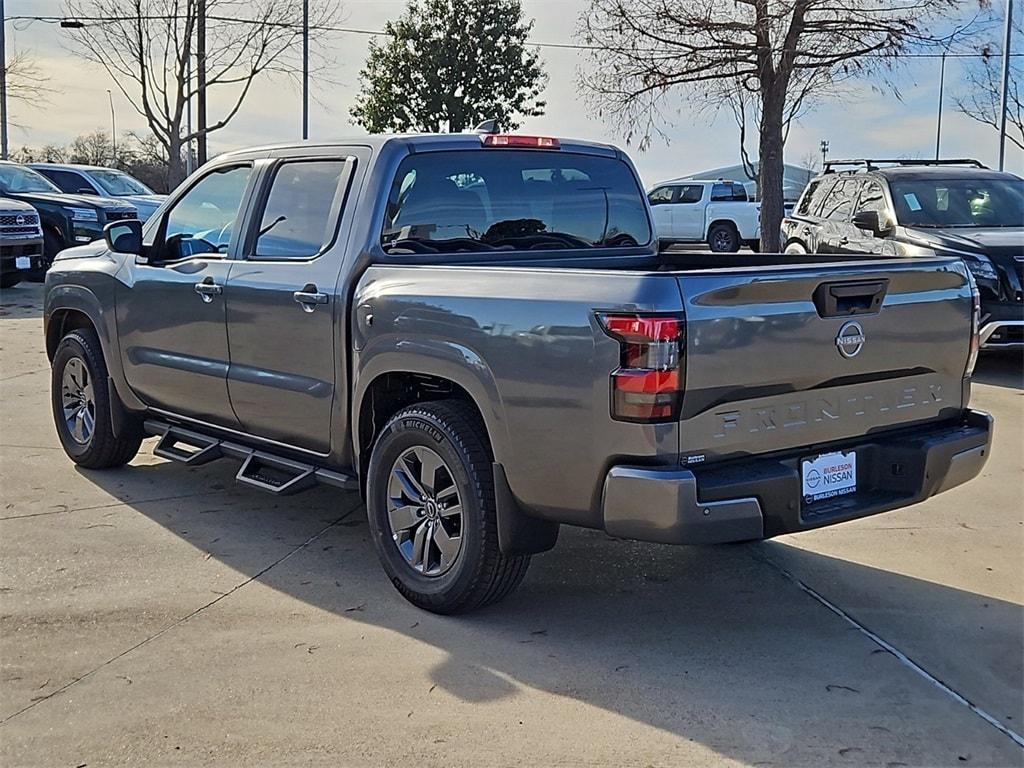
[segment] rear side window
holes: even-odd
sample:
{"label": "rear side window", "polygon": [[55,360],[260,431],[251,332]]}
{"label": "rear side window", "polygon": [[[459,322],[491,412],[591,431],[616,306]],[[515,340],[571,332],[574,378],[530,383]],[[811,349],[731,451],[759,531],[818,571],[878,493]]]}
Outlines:
{"label": "rear side window", "polygon": [[730,201],[733,199],[732,186],[724,184],[714,184],[712,188],[711,197],[712,202]]}
{"label": "rear side window", "polygon": [[690,204],[700,202],[703,196],[704,186],[698,184],[682,186],[678,202]]}
{"label": "rear side window", "polygon": [[802,197],[796,210],[796,214],[805,216],[815,214],[820,208],[821,202],[828,191],[830,187],[829,180],[820,178],[814,180],[809,184]]}
{"label": "rear side window", "polygon": [[615,158],[550,150],[483,149],[418,153],[403,159],[391,187],[381,241],[385,251],[394,254],[477,252],[525,250],[536,251],[583,250],[599,247],[627,247],[648,244],[652,238],[645,197],[629,165]]}
{"label": "rear side window", "polygon": [[344,160],[332,159],[320,161],[299,161],[283,163],[275,172],[256,236],[252,255],[256,258],[275,259],[310,258],[319,254],[333,242],[339,219],[342,198],[351,166]]}
{"label": "rear side window", "polygon": [[853,206],[859,184],[857,180],[850,178],[844,178],[838,180],[825,200],[821,212],[822,217],[832,221],[849,221],[853,213]]}

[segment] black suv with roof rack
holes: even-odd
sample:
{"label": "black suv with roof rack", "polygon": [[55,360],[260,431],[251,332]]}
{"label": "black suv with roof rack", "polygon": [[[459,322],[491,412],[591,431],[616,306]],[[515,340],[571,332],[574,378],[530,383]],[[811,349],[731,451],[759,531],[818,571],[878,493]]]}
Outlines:
{"label": "black suv with roof rack", "polygon": [[792,214],[782,223],[782,242],[787,253],[872,253],[897,256],[953,255],[962,258],[975,279],[982,299],[982,345],[986,348],[1024,348],[1024,179],[1010,173],[993,171],[975,160],[861,160],[829,161],[823,173],[809,183]]}

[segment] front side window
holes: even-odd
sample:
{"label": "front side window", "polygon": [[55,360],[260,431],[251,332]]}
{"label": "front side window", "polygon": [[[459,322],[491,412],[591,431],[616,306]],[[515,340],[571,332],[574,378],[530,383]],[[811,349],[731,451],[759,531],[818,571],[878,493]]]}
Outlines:
{"label": "front side window", "polygon": [[674,187],[660,187],[651,192],[649,196],[649,200],[652,205],[671,203],[674,193]]}
{"label": "front side window", "polygon": [[59,188],[41,174],[32,169],[14,164],[2,163],[0,167],[0,192],[5,193],[60,192]]}
{"label": "front side window", "polygon": [[874,211],[880,213],[886,212],[887,208],[883,190],[877,182],[870,181],[865,184],[860,196],[858,204],[858,211]]}
{"label": "front side window", "polygon": [[39,171],[66,193],[78,193],[84,189],[92,190],[93,193],[97,192],[92,187],[80,174],[69,171],[47,169],[46,171]]}
{"label": "front side window", "polygon": [[254,252],[255,257],[272,259],[291,258],[309,258],[317,255],[333,242],[338,223],[339,213],[338,196],[344,193],[342,181],[347,180],[349,164],[344,160],[286,162],[280,166],[275,173],[256,237]]}
{"label": "front side window", "polygon": [[251,174],[251,165],[218,168],[209,173],[188,190],[171,208],[165,220],[164,243],[161,259],[172,260],[199,254],[226,253],[230,244],[239,208]]}
{"label": "front side window", "polygon": [[391,188],[381,241],[386,252],[393,254],[511,251],[550,251],[645,245],[652,239],[644,196],[629,166],[616,158],[549,150],[483,149],[412,154],[402,161]]}
{"label": "front side window", "polygon": [[897,220],[903,226],[932,228],[953,227],[1024,227],[1024,180],[1003,178],[954,178],[950,179],[893,179],[890,184]]}

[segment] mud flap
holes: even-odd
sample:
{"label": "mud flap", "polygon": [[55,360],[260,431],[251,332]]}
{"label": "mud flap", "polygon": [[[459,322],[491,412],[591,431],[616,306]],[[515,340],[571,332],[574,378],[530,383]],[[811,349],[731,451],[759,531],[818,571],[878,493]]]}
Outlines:
{"label": "mud flap", "polygon": [[537,554],[549,550],[554,547],[557,540],[560,526],[554,522],[530,517],[523,513],[510,490],[503,465],[495,462],[493,467],[499,548],[503,554],[510,556],[519,556]]}

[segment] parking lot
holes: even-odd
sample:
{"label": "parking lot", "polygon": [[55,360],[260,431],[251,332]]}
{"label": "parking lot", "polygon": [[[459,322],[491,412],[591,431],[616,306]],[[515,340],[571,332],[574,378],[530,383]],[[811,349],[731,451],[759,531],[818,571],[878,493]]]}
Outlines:
{"label": "parking lot", "polygon": [[0,662],[0,763],[11,766],[174,765],[561,765],[681,766],[730,765],[1014,766],[1024,764],[1024,564],[1021,366],[1013,357],[983,357],[972,403],[996,415],[996,446],[981,478],[924,504],[824,530],[755,544],[704,548],[670,547],[615,540],[600,532],[564,528],[557,549],[536,558],[522,588],[506,601],[468,617],[445,618],[413,609],[390,586],[375,559],[359,497],[324,488],[283,500],[234,484],[232,461],[190,468],[151,456],[152,440],[128,468],[102,473],[77,470],[60,450],[49,413],[49,372],[41,335],[41,286],[26,284],[4,293],[0,308]]}

